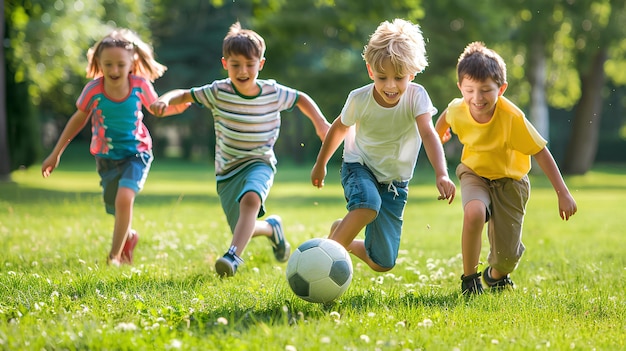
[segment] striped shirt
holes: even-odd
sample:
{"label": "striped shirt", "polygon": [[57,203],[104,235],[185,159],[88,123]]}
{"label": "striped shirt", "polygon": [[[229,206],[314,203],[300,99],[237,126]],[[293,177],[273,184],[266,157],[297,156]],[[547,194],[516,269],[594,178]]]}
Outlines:
{"label": "striped shirt", "polygon": [[90,151],[94,156],[110,159],[119,160],[152,149],[152,140],[147,128],[143,122],[142,105],[148,108],[158,97],[151,83],[140,77],[129,74],[130,92],[126,98],[119,100],[113,99],[107,96],[104,90],[104,79],[100,77],[89,82],[84,88],[76,103],[77,109],[88,114],[92,124],[92,135]]}
{"label": "striped shirt", "polygon": [[218,80],[204,86],[191,89],[191,94],[196,103],[211,109],[213,115],[216,138],[215,163],[215,169],[218,180],[226,179],[234,175],[245,166],[251,163],[260,161],[269,164],[274,170],[277,161],[273,149],[279,134],[281,121],[280,116],[280,111],[293,109],[298,99],[298,94],[297,90],[281,85],[273,80],[256,80],[261,92],[256,96],[244,96],[237,92],[229,78]]}

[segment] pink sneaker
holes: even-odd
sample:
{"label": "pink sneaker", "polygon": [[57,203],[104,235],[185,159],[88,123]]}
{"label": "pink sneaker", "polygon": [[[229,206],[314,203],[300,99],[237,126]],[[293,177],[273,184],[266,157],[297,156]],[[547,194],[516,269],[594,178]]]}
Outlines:
{"label": "pink sneaker", "polygon": [[121,253],[121,263],[126,264],[133,264],[133,252],[137,243],[138,243],[139,237],[138,233],[132,229],[125,243]]}

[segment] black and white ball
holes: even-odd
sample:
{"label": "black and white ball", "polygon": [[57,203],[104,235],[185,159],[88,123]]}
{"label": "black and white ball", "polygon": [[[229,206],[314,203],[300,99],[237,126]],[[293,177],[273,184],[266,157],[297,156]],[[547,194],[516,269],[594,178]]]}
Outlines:
{"label": "black and white ball", "polygon": [[353,271],[350,255],[342,245],[331,239],[315,238],[307,241],[302,244],[292,253],[287,265],[286,276],[291,290],[299,297],[307,301],[317,303],[325,303],[335,300],[343,294],[351,283]]}

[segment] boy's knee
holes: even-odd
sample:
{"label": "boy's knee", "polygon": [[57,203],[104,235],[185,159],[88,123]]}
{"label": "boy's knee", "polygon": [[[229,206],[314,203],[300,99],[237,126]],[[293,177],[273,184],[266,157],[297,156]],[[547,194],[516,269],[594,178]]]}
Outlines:
{"label": "boy's knee", "polygon": [[240,202],[240,206],[260,206],[261,200],[260,196],[256,193],[252,191],[249,191],[244,194],[241,198],[239,202]]}
{"label": "boy's knee", "polygon": [[487,210],[485,205],[482,201],[478,200],[472,200],[467,203],[464,208],[464,216],[467,221],[479,223],[485,223],[487,216]]}

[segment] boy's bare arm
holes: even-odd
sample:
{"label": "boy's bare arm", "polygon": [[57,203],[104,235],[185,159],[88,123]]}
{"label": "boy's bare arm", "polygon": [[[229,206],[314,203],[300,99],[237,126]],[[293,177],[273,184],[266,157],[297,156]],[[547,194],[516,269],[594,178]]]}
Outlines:
{"label": "boy's bare arm", "polygon": [[164,94],[150,106],[150,110],[155,116],[160,117],[166,116],[183,112],[193,101],[190,90],[180,89],[175,89]]}
{"label": "boy's bare arm", "polygon": [[554,159],[547,147],[544,147],[541,151],[534,155],[533,155],[546,176],[550,181],[557,194],[559,210],[559,215],[562,219],[567,220],[577,212],[577,205],[565,183]]}
{"label": "boy's bare arm", "polygon": [[316,162],[313,167],[311,174],[311,180],[313,185],[319,188],[323,187],[326,174],[326,166],[331,157],[345,138],[350,126],[344,125],[341,121],[341,116],[338,116],[331,126],[318,154]]}
{"label": "boy's bare arm", "polygon": [[444,110],[443,112],[437,120],[435,125],[435,129],[442,143],[444,143],[448,142],[451,138],[450,125],[446,122],[445,118],[448,110]]}
{"label": "boy's bare arm", "polygon": [[445,156],[443,148],[436,131],[432,123],[432,118],[430,113],[420,115],[416,119],[418,128],[427,156],[435,171],[436,175],[436,184],[440,193],[439,200],[448,199],[450,204],[454,199],[456,191],[456,186],[449,178]]}
{"label": "boy's bare arm", "polygon": [[318,106],[310,96],[303,92],[299,92],[299,97],[296,105],[301,111],[304,114],[309,118],[315,127],[316,133],[323,143],[331,125],[324,116]]}

